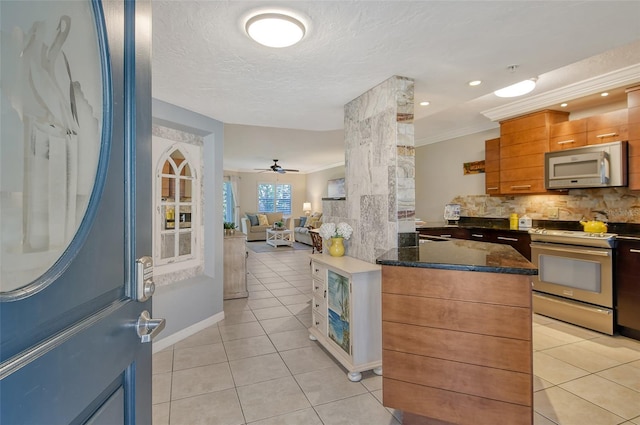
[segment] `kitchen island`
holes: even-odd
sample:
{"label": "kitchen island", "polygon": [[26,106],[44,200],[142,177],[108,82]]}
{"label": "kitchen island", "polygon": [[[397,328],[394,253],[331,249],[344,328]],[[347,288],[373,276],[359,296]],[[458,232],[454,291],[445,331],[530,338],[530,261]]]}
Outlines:
{"label": "kitchen island", "polygon": [[383,405],[404,411],[403,420],[404,425],[435,423],[487,425],[501,423],[515,425],[533,423],[532,323],[531,290],[531,276],[537,274],[537,269],[511,246],[464,240],[448,240],[440,242],[424,242],[418,247],[391,249],[376,261],[382,265],[382,323]]}

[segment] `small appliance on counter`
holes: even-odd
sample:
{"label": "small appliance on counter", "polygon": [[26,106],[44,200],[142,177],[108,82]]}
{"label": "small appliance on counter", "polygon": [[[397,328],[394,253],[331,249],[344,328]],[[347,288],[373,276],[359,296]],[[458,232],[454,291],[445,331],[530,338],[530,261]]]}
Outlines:
{"label": "small appliance on counter", "polygon": [[532,220],[529,216],[525,214],[518,219],[518,228],[521,230],[528,230],[532,228]]}
{"label": "small appliance on counter", "polygon": [[447,225],[456,225],[460,219],[460,204],[446,204],[444,211],[444,218]]}

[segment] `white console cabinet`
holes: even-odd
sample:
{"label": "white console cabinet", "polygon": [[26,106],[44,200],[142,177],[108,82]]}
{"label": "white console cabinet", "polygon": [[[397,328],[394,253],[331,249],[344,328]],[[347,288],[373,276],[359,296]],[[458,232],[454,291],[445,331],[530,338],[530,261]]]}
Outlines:
{"label": "white console cabinet", "polygon": [[362,261],[348,256],[334,257],[324,254],[313,254],[309,256],[312,261],[312,325],[309,329],[311,339],[319,341],[348,371],[348,378],[355,382],[362,380],[360,372],[371,369],[378,375],[382,375],[381,322],[381,266]]}

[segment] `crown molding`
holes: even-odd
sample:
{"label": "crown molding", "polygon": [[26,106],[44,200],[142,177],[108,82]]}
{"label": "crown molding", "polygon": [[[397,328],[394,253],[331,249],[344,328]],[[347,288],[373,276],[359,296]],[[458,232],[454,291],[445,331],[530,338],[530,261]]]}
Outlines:
{"label": "crown molding", "polygon": [[304,172],[304,174],[309,174],[337,167],[346,165],[344,161],[340,162],[339,162],[323,166],[319,168],[312,169]]}
{"label": "crown molding", "polygon": [[417,147],[440,142],[481,132],[493,129],[499,128],[497,123],[493,122],[488,122],[485,124],[481,124],[470,126],[456,128],[449,131],[439,133],[415,140],[415,147]]}
{"label": "crown molding", "polygon": [[624,68],[568,85],[564,87],[529,97],[498,107],[490,109],[480,112],[492,121],[497,121],[532,112],[533,111],[547,108],[552,105],[597,93],[603,91],[621,87],[625,85],[637,83],[640,79],[640,64],[637,64]]}

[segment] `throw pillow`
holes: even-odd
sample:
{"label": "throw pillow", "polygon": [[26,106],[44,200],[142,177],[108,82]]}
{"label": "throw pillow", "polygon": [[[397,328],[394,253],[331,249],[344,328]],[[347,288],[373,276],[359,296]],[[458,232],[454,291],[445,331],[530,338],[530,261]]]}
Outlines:
{"label": "throw pillow", "polygon": [[251,226],[258,226],[259,224],[259,222],[257,214],[252,214],[246,213],[246,215],[250,222]]}
{"label": "throw pillow", "polygon": [[283,213],[281,212],[275,212],[271,213],[267,213],[265,214],[267,218],[268,222],[269,225],[273,224],[278,221],[284,221],[283,218]]}
{"label": "throw pillow", "polygon": [[307,219],[305,227],[312,229],[316,227],[316,225],[319,220],[318,218],[314,217],[309,217],[311,218]]}
{"label": "throw pillow", "polygon": [[259,223],[258,225],[261,226],[268,226],[269,224],[268,220],[266,215],[262,214],[259,214],[257,215]]}
{"label": "throw pillow", "polygon": [[299,227],[304,227],[306,223],[307,219],[307,217],[306,216],[302,216],[301,218],[300,216],[300,220]]}

